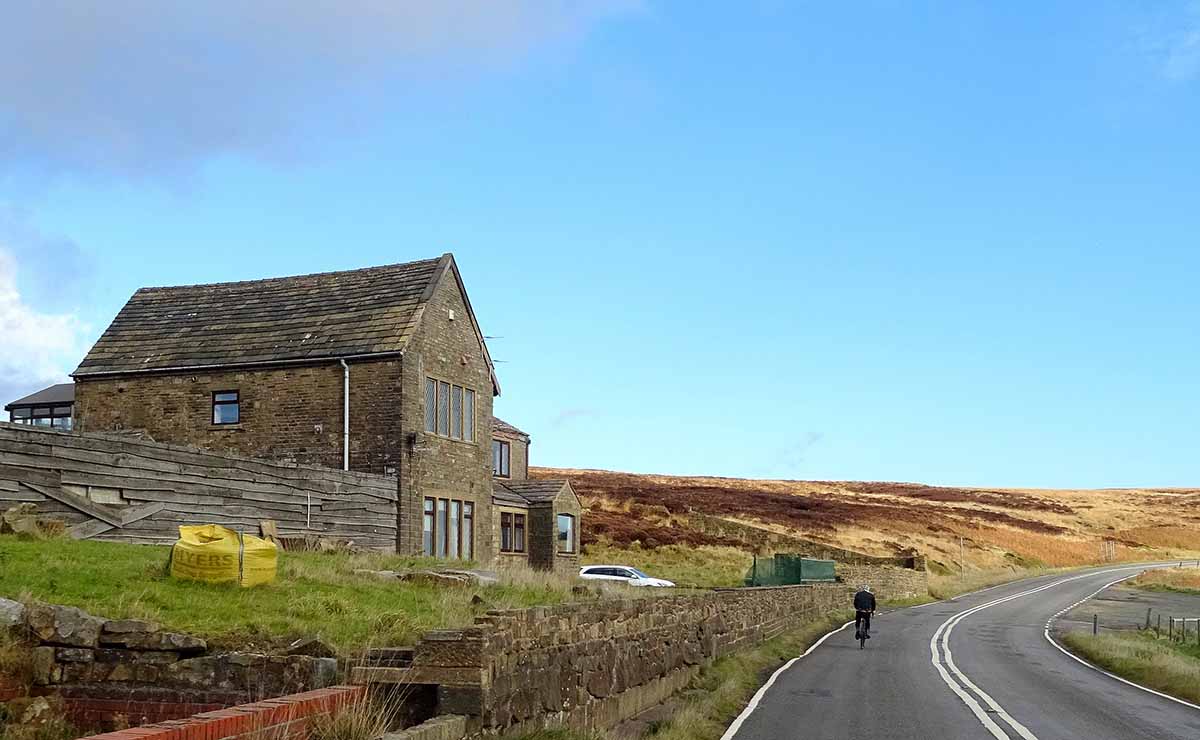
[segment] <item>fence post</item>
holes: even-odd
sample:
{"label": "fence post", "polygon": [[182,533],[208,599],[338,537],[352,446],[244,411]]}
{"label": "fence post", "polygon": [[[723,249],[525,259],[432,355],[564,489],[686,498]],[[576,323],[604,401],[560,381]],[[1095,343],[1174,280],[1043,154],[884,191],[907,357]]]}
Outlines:
{"label": "fence post", "polygon": [[1174,637],[1173,627],[1175,619],[1172,615],[1169,618],[1169,626],[1168,639],[1173,641]]}
{"label": "fence post", "polygon": [[1098,614],[1094,613],[1093,618],[1093,634],[1094,636],[1098,634]]}
{"label": "fence post", "polygon": [[1148,631],[1151,627],[1151,614],[1152,608],[1147,607],[1147,611],[1146,620],[1146,625],[1145,629]]}
{"label": "fence post", "polygon": [[1162,615],[1159,612],[1157,619],[1157,623],[1155,629],[1156,637],[1161,636],[1161,619]]}

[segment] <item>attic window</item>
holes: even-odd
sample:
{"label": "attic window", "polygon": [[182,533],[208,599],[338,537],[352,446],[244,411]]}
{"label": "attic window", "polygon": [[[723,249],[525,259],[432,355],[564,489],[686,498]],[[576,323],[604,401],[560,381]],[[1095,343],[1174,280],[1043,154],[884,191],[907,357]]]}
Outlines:
{"label": "attic window", "polygon": [[236,424],[240,422],[240,399],[238,390],[212,392],[212,424],[219,425]]}

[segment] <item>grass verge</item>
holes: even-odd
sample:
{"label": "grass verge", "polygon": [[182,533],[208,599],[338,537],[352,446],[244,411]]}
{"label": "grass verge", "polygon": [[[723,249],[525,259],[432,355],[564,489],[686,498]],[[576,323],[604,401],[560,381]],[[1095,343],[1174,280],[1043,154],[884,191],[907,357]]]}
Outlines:
{"label": "grass verge", "polygon": [[1155,569],[1146,571],[1128,582],[1130,586],[1147,591],[1170,592],[1194,595],[1200,595],[1200,566]]}
{"label": "grass verge", "polygon": [[649,736],[662,740],[717,740],[771,673],[787,661],[799,655],[823,635],[854,616],[847,612],[813,622],[789,633],[768,641],[753,649],[725,657],[702,670],[701,674],[685,694],[681,707],[670,720],[652,729]]}
{"label": "grass verge", "polygon": [[1184,644],[1167,640],[1145,632],[1123,631],[1095,636],[1085,633],[1071,632],[1063,636],[1062,641],[1074,652],[1098,666],[1134,682],[1191,702],[1200,703],[1200,647],[1193,643]]}
{"label": "grass verge", "polygon": [[432,565],[437,562],[379,554],[280,552],[278,577],[274,584],[246,589],[230,584],[210,584],[172,579],[165,571],[169,549],[165,547],[61,539],[40,541],[0,535],[0,595],[16,599],[34,599],[78,607],[101,617],[151,619],[169,629],[202,636],[217,646],[272,648],[306,636],[318,636],[345,653],[371,645],[407,645],[425,630],[466,625],[485,610],[555,604],[574,598],[570,590],[575,578],[517,570],[502,574],[501,584],[485,586],[456,587],[381,581],[373,576],[356,574],[356,570],[399,570]]}

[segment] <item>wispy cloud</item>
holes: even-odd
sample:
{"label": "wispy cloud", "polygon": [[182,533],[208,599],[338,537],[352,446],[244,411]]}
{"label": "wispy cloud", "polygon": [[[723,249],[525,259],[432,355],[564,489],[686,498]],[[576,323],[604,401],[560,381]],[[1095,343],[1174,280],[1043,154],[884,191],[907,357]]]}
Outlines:
{"label": "wispy cloud", "polygon": [[575,408],[567,408],[562,410],[553,416],[550,422],[550,426],[555,429],[560,429],[569,425],[581,419],[596,416],[598,412],[596,409],[581,407]]}
{"label": "wispy cloud", "polygon": [[381,91],[380,85],[394,79],[442,77],[515,58],[539,42],[580,32],[599,19],[638,8],[637,0],[310,0],[212,0],[195,4],[155,0],[40,0],[6,5],[0,39],[0,161],[52,170],[80,170],[132,175],[191,168],[208,157],[232,154],[271,156],[295,132],[294,120],[335,105],[348,88]]}
{"label": "wispy cloud", "polygon": [[1200,77],[1200,0],[1192,0],[1181,4],[1165,4],[1157,7],[1154,16],[1138,29],[1139,45],[1163,77],[1172,82],[1190,82]]}
{"label": "wispy cloud", "polygon": [[803,471],[807,469],[808,456],[812,448],[824,438],[824,434],[820,432],[808,432],[792,443],[775,451],[773,458],[768,462],[766,475],[785,477],[802,477]]}

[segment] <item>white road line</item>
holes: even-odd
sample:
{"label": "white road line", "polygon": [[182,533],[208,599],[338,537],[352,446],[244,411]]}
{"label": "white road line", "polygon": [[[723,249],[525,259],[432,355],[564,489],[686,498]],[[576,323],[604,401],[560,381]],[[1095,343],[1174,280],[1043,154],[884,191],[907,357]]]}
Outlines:
{"label": "white road line", "polygon": [[737,717],[722,736],[720,740],[732,740],[743,724],[755,710],[763,698],[779,676],[797,662],[811,653],[832,635],[844,629],[854,622],[850,621],[824,635],[799,656],[791,659],[771,675],[767,682],[757,691],[741,714]]}
{"label": "white road line", "polygon": [[[955,665],[949,646],[949,639],[955,627],[966,617],[993,606],[1044,591],[1069,582],[1095,576],[1097,571],[1063,579],[1031,589],[994,600],[963,611],[949,618],[939,627],[930,641],[931,662],[948,687],[963,701],[981,723],[998,740],[1008,740],[1009,736],[988,714],[974,697],[965,691],[963,687],[970,689],[984,701],[992,711],[1014,730],[1024,740],[1038,740],[1035,735],[1003,709],[996,701],[973,682]],[[1144,570],[1147,566],[1133,566],[1098,572],[1103,573],[1135,569]],[[944,658],[939,653],[939,640]],[[951,672],[958,680],[951,678]]]}
{"label": "white road line", "polygon": [[1089,600],[1113,585],[1134,577],[1139,574],[1134,574],[1107,584],[1083,599],[1053,615],[1046,623],[1044,630],[1044,637],[1051,645],[1068,657],[1084,666],[1122,683],[1190,708],[1200,710],[1200,705],[1189,702],[1131,681],[1110,672],[1083,659],[1061,646],[1051,635],[1052,623],[1062,615]]}

